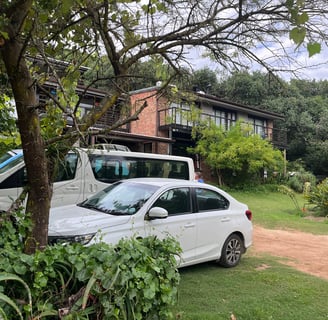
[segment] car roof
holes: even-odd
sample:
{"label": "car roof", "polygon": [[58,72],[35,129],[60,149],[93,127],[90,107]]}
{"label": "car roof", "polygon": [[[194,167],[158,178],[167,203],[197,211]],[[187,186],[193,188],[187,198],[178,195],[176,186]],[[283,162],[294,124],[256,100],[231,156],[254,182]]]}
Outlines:
{"label": "car roof", "polygon": [[181,179],[163,178],[157,178],[152,177],[148,178],[134,178],[122,180],[121,182],[128,182],[141,183],[153,185],[161,187],[165,186],[169,187],[170,186],[178,186],[176,185],[183,186],[199,186],[203,185],[210,186],[208,185],[199,183],[198,181],[194,181]]}
{"label": "car roof", "polygon": [[23,152],[23,150],[21,149],[13,149],[9,151],[15,154],[22,154]]}
{"label": "car roof", "polygon": [[180,187],[192,187],[205,188],[218,192],[229,199],[229,201],[233,201],[231,200],[237,201],[235,198],[225,191],[220,188],[216,186],[204,183],[203,183],[193,180],[173,179],[171,178],[134,178],[130,179],[127,179],[119,181],[125,183],[131,182],[136,183],[153,185],[163,189],[167,188]]}

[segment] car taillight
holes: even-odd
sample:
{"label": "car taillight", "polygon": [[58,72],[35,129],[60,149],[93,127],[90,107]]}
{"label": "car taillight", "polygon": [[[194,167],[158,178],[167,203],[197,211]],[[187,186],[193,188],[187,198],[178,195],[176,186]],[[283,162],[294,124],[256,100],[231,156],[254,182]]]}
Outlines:
{"label": "car taillight", "polygon": [[246,212],[245,213],[249,221],[250,220],[251,222],[252,218],[252,214],[251,210],[246,210]]}

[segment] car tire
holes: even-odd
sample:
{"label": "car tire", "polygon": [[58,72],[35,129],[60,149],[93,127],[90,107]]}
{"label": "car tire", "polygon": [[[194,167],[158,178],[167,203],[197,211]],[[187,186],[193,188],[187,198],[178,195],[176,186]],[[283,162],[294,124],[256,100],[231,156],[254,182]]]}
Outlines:
{"label": "car tire", "polygon": [[224,244],[222,248],[221,256],[219,262],[220,265],[227,268],[234,267],[238,265],[240,261],[242,253],[244,252],[242,239],[238,235],[234,234],[231,234],[227,239]]}

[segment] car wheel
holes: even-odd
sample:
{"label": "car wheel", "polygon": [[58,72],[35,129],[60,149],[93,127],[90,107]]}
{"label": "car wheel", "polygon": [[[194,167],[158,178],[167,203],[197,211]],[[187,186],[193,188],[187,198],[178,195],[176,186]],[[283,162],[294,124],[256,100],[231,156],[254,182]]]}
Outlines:
{"label": "car wheel", "polygon": [[240,261],[243,250],[243,244],[241,239],[239,235],[234,234],[230,236],[229,236],[227,240],[225,242],[223,246],[219,263],[221,265],[224,267],[235,267]]}

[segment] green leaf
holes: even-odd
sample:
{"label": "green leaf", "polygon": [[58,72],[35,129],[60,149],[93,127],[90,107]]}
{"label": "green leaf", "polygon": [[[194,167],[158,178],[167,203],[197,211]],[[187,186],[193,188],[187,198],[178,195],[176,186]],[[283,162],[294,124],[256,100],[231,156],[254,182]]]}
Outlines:
{"label": "green leaf", "polygon": [[308,14],[304,12],[302,14],[297,16],[296,21],[296,22],[298,25],[302,24],[306,24],[304,23],[308,22],[309,18]]}
{"label": "green leaf", "polygon": [[300,45],[304,40],[306,35],[306,31],[305,27],[294,27],[290,32],[290,39],[294,41],[297,45]]}
{"label": "green leaf", "polygon": [[94,284],[97,280],[97,279],[93,274],[89,280],[84,293],[82,303],[82,309],[85,309],[88,301],[89,295],[90,292]]}
{"label": "green leaf", "polygon": [[309,53],[309,57],[313,57],[312,56],[321,52],[321,44],[319,43],[311,43],[307,44],[307,49]]}
{"label": "green leaf", "polygon": [[287,6],[290,10],[294,4],[294,1],[292,0],[287,0],[286,3],[286,8]]}
{"label": "green leaf", "polygon": [[7,32],[1,31],[0,32],[0,37],[4,38],[5,39],[9,39],[9,36]]}
{"label": "green leaf", "polygon": [[[17,276],[14,274],[5,273],[1,273],[0,276],[0,281],[6,281],[11,280],[19,282],[24,286],[28,294],[28,299],[30,308],[32,305],[32,299],[31,292],[26,282],[18,276]],[[18,307],[13,300],[12,300],[7,296],[2,293],[0,293],[0,300],[1,300],[8,304],[16,310],[16,311],[22,320],[23,318],[23,317]]]}
{"label": "green leaf", "polygon": [[3,320],[7,320],[8,319],[3,309],[1,307],[0,310],[0,319]]}
{"label": "green leaf", "polygon": [[1,300],[15,309],[20,318],[21,319],[23,320],[23,317],[18,307],[12,299],[11,299],[7,296],[1,293],[0,294],[0,300]]}
{"label": "green leaf", "polygon": [[27,270],[26,266],[21,264],[22,265],[15,265],[14,268],[15,273],[20,274],[18,275],[23,275],[25,274]]}
{"label": "green leaf", "polygon": [[66,14],[71,11],[71,10],[73,3],[72,1],[66,0],[62,2],[62,13],[65,14]]}

